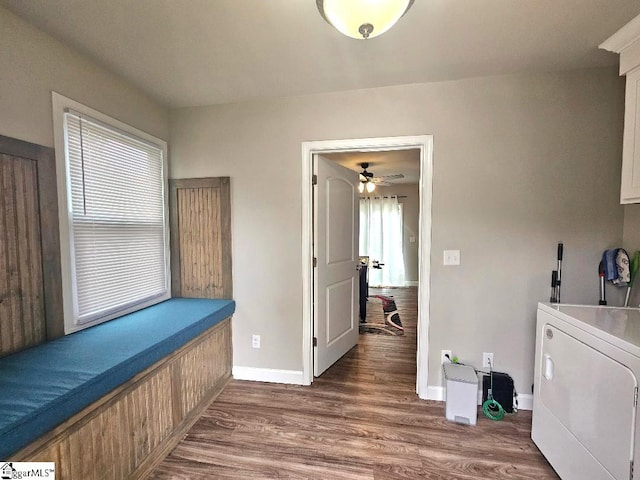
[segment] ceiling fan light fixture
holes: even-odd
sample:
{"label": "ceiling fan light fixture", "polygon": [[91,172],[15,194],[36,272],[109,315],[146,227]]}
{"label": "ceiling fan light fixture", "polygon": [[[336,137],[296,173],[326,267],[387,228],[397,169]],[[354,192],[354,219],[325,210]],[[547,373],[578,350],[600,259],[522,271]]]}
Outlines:
{"label": "ceiling fan light fixture", "polygon": [[376,186],[375,185],[373,182],[367,182],[366,185],[366,189],[368,193],[372,193],[375,189]]}
{"label": "ceiling fan light fixture", "polygon": [[388,31],[410,8],[415,0],[316,0],[317,8],[325,20],[344,35],[357,39],[367,39],[376,37]]}
{"label": "ceiling fan light fixture", "polygon": [[359,193],[363,193],[365,188],[365,182],[360,181],[358,187],[358,189]]}

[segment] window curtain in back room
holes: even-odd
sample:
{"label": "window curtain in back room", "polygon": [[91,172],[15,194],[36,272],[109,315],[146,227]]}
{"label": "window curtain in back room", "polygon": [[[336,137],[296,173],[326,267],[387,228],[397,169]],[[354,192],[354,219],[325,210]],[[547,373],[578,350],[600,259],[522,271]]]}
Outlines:
{"label": "window curtain in back room", "polygon": [[405,286],[405,271],[403,251],[403,217],[402,206],[396,196],[391,197],[366,197],[360,199],[360,226],[359,249],[360,255],[369,257],[370,262],[375,260],[384,265],[381,269],[369,268],[369,286]]}
{"label": "window curtain in back room", "polygon": [[65,128],[71,199],[74,296],[75,324],[82,324],[165,294],[169,289],[165,241],[163,159],[162,148],[73,112],[66,112],[65,117]]}

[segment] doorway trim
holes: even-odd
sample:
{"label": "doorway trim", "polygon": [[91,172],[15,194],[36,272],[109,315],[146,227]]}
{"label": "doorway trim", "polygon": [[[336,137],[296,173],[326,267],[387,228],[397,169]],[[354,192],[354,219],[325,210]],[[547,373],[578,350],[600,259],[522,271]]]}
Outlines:
{"label": "doorway trim", "polygon": [[313,193],[312,182],[313,168],[313,154],[343,152],[360,152],[390,150],[402,150],[418,148],[420,152],[420,172],[419,189],[420,201],[419,236],[419,272],[416,392],[421,399],[428,399],[428,368],[430,281],[430,265],[432,213],[431,209],[433,180],[433,135],[421,135],[419,136],[403,136],[302,142],[302,275],[303,297],[303,333],[302,337],[303,365],[303,384],[310,385],[313,381],[313,308]]}

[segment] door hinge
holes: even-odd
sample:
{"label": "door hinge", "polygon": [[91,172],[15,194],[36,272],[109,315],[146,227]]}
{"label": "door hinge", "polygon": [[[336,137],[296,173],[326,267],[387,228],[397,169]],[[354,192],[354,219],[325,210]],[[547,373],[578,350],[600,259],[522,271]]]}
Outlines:
{"label": "door hinge", "polygon": [[639,394],[638,389],[638,388],[637,385],[634,389],[634,407],[637,407],[638,401],[638,396]]}
{"label": "door hinge", "polygon": [[317,337],[313,337],[313,347],[317,347]]}
{"label": "door hinge", "polygon": [[313,257],[313,267],[316,268],[317,266],[317,257]]}
{"label": "door hinge", "polygon": [[312,185],[317,185],[318,183],[318,178],[316,174],[313,174],[312,177]]}
{"label": "door hinge", "polygon": [[634,460],[631,460],[630,463],[630,480],[633,480],[634,472]]}

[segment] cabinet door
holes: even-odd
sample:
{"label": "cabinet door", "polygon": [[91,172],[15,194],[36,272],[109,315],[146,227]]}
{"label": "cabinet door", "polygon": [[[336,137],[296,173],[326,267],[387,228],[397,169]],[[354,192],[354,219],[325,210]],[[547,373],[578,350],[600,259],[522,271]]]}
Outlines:
{"label": "cabinet door", "polygon": [[623,153],[621,192],[621,203],[640,203],[640,93],[640,68],[629,73],[626,78],[625,114],[624,127]]}

